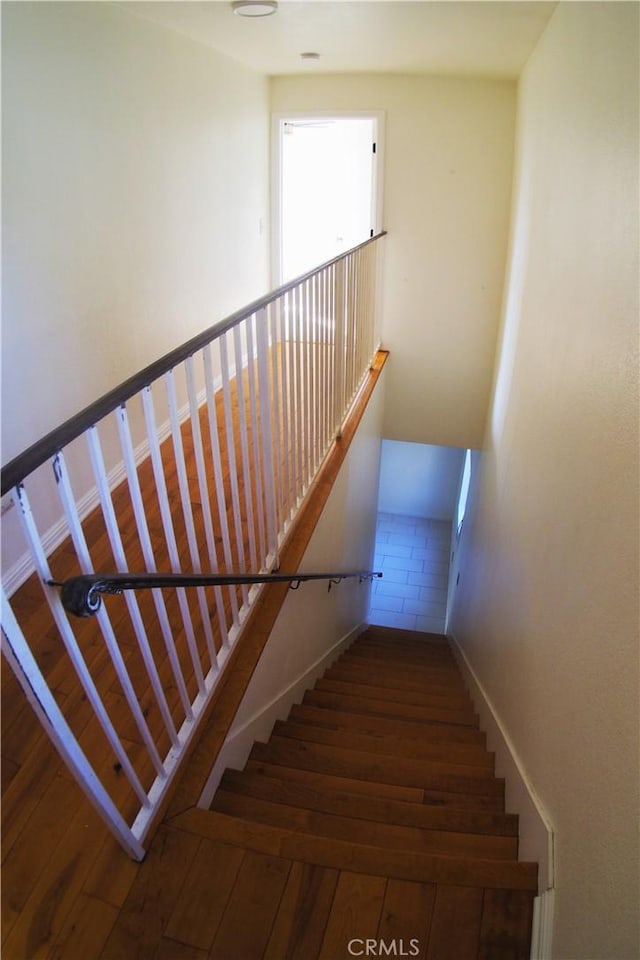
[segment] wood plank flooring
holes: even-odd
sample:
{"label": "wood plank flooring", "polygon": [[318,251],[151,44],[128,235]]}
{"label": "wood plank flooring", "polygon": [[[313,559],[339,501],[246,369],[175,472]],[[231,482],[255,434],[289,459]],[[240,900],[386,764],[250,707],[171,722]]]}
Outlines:
{"label": "wood plank flooring", "polygon": [[[257,744],[243,771],[226,772],[209,811],[192,808],[164,822],[143,865],[136,865],[122,855],[70,780],[56,773],[30,820],[31,832],[22,831],[5,864],[5,956],[12,960],[52,957],[68,960],[122,960],[129,957],[165,960],[344,960],[381,947],[428,960],[524,960],[529,957],[533,898],[536,890],[536,866],[517,862],[517,818],[504,811],[502,783],[493,776],[493,764],[445,639],[372,628],[319,679],[346,670],[358,686],[397,691],[397,700],[342,693],[340,707],[309,705],[316,691],[309,691],[284,722],[277,723],[268,744]],[[423,676],[422,696],[440,698],[428,717],[416,718],[399,685],[409,666],[412,687]],[[55,847],[51,859],[39,856],[41,837]],[[329,764],[326,746],[340,758]],[[456,707],[447,706],[446,690]]]}

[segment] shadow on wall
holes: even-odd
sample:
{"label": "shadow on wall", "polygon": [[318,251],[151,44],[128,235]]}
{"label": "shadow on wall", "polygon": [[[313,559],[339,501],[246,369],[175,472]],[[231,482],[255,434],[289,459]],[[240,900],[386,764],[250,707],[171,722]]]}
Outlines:
{"label": "shadow on wall", "polygon": [[425,632],[445,633],[450,562],[452,553],[452,536],[457,528],[458,502],[462,484],[466,450],[383,439],[382,445],[376,541],[375,568],[383,572],[382,580],[375,582],[372,590],[369,614],[369,623]]}

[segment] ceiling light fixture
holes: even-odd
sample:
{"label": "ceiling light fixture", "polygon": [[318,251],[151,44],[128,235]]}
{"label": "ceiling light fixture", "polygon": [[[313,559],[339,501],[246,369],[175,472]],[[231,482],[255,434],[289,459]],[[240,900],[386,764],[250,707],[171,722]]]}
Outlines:
{"label": "ceiling light fixture", "polygon": [[316,52],[304,52],[300,54],[301,59],[305,61],[318,61],[320,58],[320,54]]}
{"label": "ceiling light fixture", "polygon": [[278,5],[277,0],[233,0],[231,5],[234,13],[242,16],[255,18],[269,16],[276,12]]}

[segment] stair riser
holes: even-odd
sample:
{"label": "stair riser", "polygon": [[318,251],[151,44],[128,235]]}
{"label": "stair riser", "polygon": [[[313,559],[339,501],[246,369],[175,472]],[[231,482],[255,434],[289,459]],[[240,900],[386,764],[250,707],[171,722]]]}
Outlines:
{"label": "stair riser", "polygon": [[424,759],[466,765],[481,769],[484,776],[491,776],[494,772],[494,756],[481,748],[437,744],[415,741],[403,741],[399,738],[361,735],[352,733],[328,730],[308,722],[277,721],[273,731],[276,735],[289,737],[293,739],[306,740],[344,748],[393,757],[416,759]]}
{"label": "stair riser", "polygon": [[504,785],[501,780],[480,776],[467,776],[456,767],[429,761],[391,760],[318,744],[311,744],[289,741],[284,738],[272,737],[268,744],[255,743],[250,758],[268,762],[278,762],[318,771],[412,787],[469,794],[504,797]]}
{"label": "stair riser", "polygon": [[342,816],[356,817],[383,823],[417,827],[421,829],[442,830],[460,833],[473,833],[488,836],[505,836],[517,838],[518,832],[517,816],[504,814],[487,814],[441,809],[414,802],[388,800],[359,794],[351,794],[336,789],[335,782],[328,778],[326,783],[317,782],[312,787],[300,781],[290,781],[260,772],[227,770],[220,784],[225,790],[279,803]]}
{"label": "stair riser", "polygon": [[486,738],[484,733],[472,727],[446,725],[441,723],[431,723],[375,716],[371,714],[355,713],[316,706],[305,703],[293,706],[289,716],[296,721],[309,721],[332,729],[351,730],[357,733],[395,736],[404,740],[415,740],[446,744],[450,743],[472,745],[486,749]]}
{"label": "stair riser", "polygon": [[476,857],[482,859],[517,860],[517,841],[513,838],[500,838],[424,829],[399,825],[392,825],[306,810],[283,804],[240,795],[221,789],[216,794],[211,809],[257,822],[269,824],[320,836],[402,850],[447,856]]}
{"label": "stair riser", "polygon": [[436,708],[432,709],[408,704],[401,704],[321,690],[314,690],[306,693],[303,699],[304,703],[357,713],[367,714],[403,720],[415,720],[478,729],[478,717],[474,715],[473,720],[458,719],[458,715],[451,712],[446,713]]}
{"label": "stair riser", "polygon": [[282,763],[275,764],[268,761],[261,761],[250,757],[245,766],[246,772],[284,780],[290,783],[299,784],[319,790],[327,790],[337,793],[355,794],[376,799],[406,802],[422,806],[424,794],[423,789],[335,775],[308,769],[298,768]]}
{"label": "stair riser", "polygon": [[462,703],[466,706],[470,701],[469,695],[459,679],[446,685],[433,682],[429,679],[416,678],[415,674],[409,679],[395,677],[389,670],[372,670],[337,661],[332,667],[325,671],[324,678],[360,683],[376,687],[381,687],[422,694],[428,693],[431,698],[446,700],[450,703]]}
{"label": "stair riser", "polygon": [[428,677],[436,682],[443,682],[445,685],[453,681],[459,682],[460,678],[455,660],[448,658],[429,659],[388,654],[373,648],[363,648],[356,650],[350,650],[342,655],[340,662],[348,663],[355,666],[361,665],[370,669],[384,669],[387,665],[391,672],[396,672],[401,676],[412,671],[416,675]]}
{"label": "stair riser", "polygon": [[420,706],[430,709],[440,710],[446,715],[448,714],[465,720],[474,716],[471,699],[465,697],[463,703],[453,702],[448,698],[436,696],[415,691],[401,691],[397,689],[371,685],[355,680],[347,680],[329,677],[316,681],[315,689],[364,697],[396,703]]}

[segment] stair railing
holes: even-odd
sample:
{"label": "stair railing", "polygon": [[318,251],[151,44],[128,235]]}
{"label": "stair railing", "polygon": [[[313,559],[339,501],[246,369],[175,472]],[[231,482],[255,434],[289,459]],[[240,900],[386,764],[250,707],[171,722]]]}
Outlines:
{"label": "stair railing", "polygon": [[[376,298],[380,234],[227,318],[129,379],[2,467],[2,493],[14,506],[24,550],[2,575],[2,648],[37,716],[99,813],[133,858],[142,859],[145,841],[178,768],[267,575],[278,567],[279,547],[324,457],[328,452],[367,373],[377,347]],[[133,569],[157,577],[159,568],[197,578],[192,592],[182,583],[150,583],[143,592],[123,588],[122,598],[97,607],[93,618],[70,618],[55,585],[80,576],[94,580],[105,567],[128,579]],[[234,570],[260,570],[257,580],[225,580]],[[214,583],[204,583],[202,569],[212,572]],[[85,701],[92,706],[91,720],[86,719]],[[292,573],[294,582],[311,578]]]}
{"label": "stair railing", "polygon": [[95,616],[101,608],[103,594],[118,595],[128,590],[146,590],[160,588],[176,589],[190,587],[247,585],[277,583],[289,583],[292,590],[296,590],[303,583],[313,581],[328,581],[328,589],[346,579],[357,579],[361,582],[383,577],[382,571],[335,571],[327,573],[289,573],[212,575],[208,574],[170,574],[164,573],[132,574],[112,573],[73,577],[61,583],[51,581],[48,585],[59,587],[62,604],[66,611],[80,617]]}

